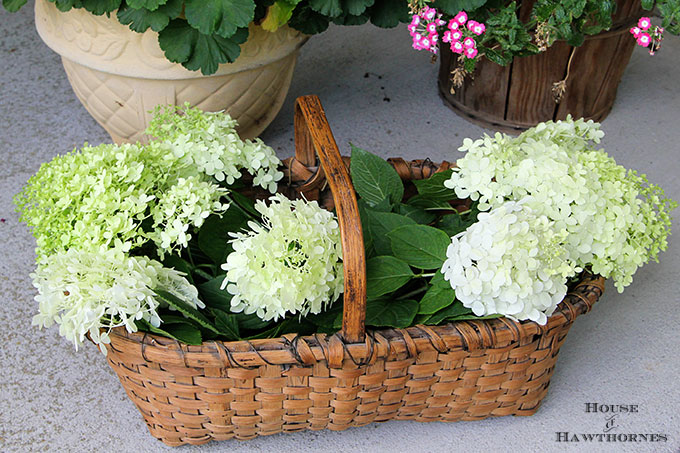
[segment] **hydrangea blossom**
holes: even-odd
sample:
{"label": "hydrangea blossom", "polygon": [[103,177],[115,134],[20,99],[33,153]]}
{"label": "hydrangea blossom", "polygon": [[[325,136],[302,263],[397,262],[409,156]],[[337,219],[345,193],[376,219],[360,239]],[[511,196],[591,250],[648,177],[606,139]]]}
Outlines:
{"label": "hydrangea blossom", "polygon": [[666,237],[670,232],[670,212],[676,204],[665,198],[661,189],[633,171],[627,171],[602,151],[593,149],[592,142],[598,143],[604,134],[599,129],[599,124],[569,118],[565,121],[542,123],[515,138],[499,134],[474,141],[466,139],[460,149],[468,154],[457,162],[458,167],[444,186],[455,190],[457,197],[479,200],[479,209],[483,211],[500,206],[508,200],[517,201],[526,198],[525,203],[538,215],[544,215],[554,222],[553,227],[558,234],[567,233],[564,243],[570,261],[581,267],[591,266],[593,272],[613,279],[619,291],[631,283],[635,271],[667,247]]}
{"label": "hydrangea blossom", "polygon": [[187,166],[194,167],[200,172],[231,184],[242,176],[241,170],[245,170],[254,177],[253,183],[275,193],[277,186],[277,182],[283,177],[283,173],[277,169],[281,163],[272,148],[267,146],[260,140],[241,140],[235,129],[237,123],[227,114],[219,112],[204,112],[196,108],[191,108],[187,102],[183,107],[171,106],[157,107],[154,118],[146,132],[169,145],[173,154]]}
{"label": "hydrangea blossom", "polygon": [[249,226],[251,230],[245,233],[233,233],[232,252],[222,266],[227,273],[222,286],[232,295],[231,310],[235,312],[255,313],[263,320],[277,319],[288,314],[299,314],[317,313],[338,298],[343,290],[343,269],[341,261],[342,253],[338,225],[334,215],[323,209],[314,201],[297,200],[292,201],[279,194],[270,198],[269,207],[262,201],[257,201],[256,208],[262,215],[263,226],[250,221]]}
{"label": "hydrangea blossom", "polygon": [[[38,256],[44,256],[73,248],[94,250],[102,246],[111,246],[117,239],[131,248],[140,246],[151,238],[160,246],[159,253],[185,244],[184,238],[177,230],[200,225],[207,214],[222,211],[227,207],[219,201],[226,192],[213,183],[203,181],[194,168],[178,161],[166,145],[153,143],[144,146],[127,144],[120,145],[104,144],[94,147],[86,145],[81,149],[55,158],[41,167],[14,200],[22,214],[22,220],[32,227],[36,238]],[[151,211],[154,223],[152,231],[143,231],[142,224]]]}
{"label": "hydrangea blossom", "polygon": [[565,284],[567,278],[574,275],[577,269],[566,260],[566,249],[560,244],[566,233],[556,233],[547,217],[534,215],[531,209],[521,203],[507,202],[486,213],[479,213],[478,222],[454,237],[447,250],[447,258],[441,271],[456,293],[456,297],[478,316],[501,314],[516,320],[531,320],[543,325],[566,294],[567,288]]}
{"label": "hydrangea blossom", "polygon": [[[59,325],[60,334],[74,343],[76,350],[83,342],[87,333],[95,344],[106,344],[110,342],[109,333],[113,327],[124,326],[128,332],[136,332],[135,320],[143,319],[157,327],[162,323],[157,312],[160,302],[156,300],[154,289],[162,289],[170,292],[196,308],[205,306],[198,298],[198,292],[179,272],[163,267],[161,263],[142,257],[128,257],[118,248],[83,251],[74,248],[50,255],[40,262],[35,273],[30,274],[39,293],[35,298],[39,305],[39,312],[33,319],[33,324],[41,327],[48,327],[55,323]],[[102,352],[106,354],[106,348],[101,347]]]}

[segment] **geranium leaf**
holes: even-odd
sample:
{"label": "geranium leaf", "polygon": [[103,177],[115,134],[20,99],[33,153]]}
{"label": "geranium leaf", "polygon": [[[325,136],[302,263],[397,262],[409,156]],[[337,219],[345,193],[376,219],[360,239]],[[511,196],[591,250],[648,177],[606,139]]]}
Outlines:
{"label": "geranium leaf", "polygon": [[383,295],[397,290],[409,281],[414,275],[407,263],[392,256],[379,256],[367,260],[367,297],[369,300],[378,298]]}
{"label": "geranium leaf", "polygon": [[161,300],[165,302],[171,307],[177,310],[186,317],[196,322],[202,327],[215,333],[220,334],[220,332],[204,315],[187,303],[174,295],[166,291],[158,289],[153,290]]}
{"label": "geranium leaf", "polygon": [[255,3],[253,0],[185,0],[185,14],[189,24],[205,35],[209,35],[216,34],[224,38],[232,37],[238,28],[247,27],[254,17]]}
{"label": "geranium leaf", "polygon": [[189,70],[200,70],[205,75],[213,74],[217,70],[220,63],[233,62],[240,54],[240,43],[244,42],[248,34],[248,29],[240,29],[230,38],[224,38],[218,35],[205,35],[192,27],[183,19],[173,19],[159,34],[159,45],[163,49],[168,60],[181,64]]}
{"label": "geranium leaf", "polygon": [[437,269],[441,267],[446,258],[446,250],[450,243],[450,238],[442,231],[436,228],[424,225],[407,225],[392,231],[387,234],[391,241],[391,245],[394,256],[404,261],[410,265],[422,269]]}
{"label": "geranium leaf", "polygon": [[462,10],[468,11],[472,11],[476,9],[485,4],[488,0],[436,0],[431,6],[435,8],[446,14],[453,16]]}
{"label": "geranium leaf", "polygon": [[404,328],[411,325],[418,311],[418,303],[412,300],[377,299],[368,302],[366,308],[366,326],[383,327]]}
{"label": "geranium leaf", "polygon": [[165,5],[169,0],[126,0],[126,4],[130,7],[135,9],[139,9],[144,8],[148,10],[153,11],[157,10],[160,6]]}
{"label": "geranium leaf", "polygon": [[356,147],[352,144],[350,171],[353,185],[358,195],[371,205],[377,205],[387,198],[393,203],[400,203],[403,196],[404,190],[403,184],[399,176],[392,166],[383,159],[373,154]]}
{"label": "geranium leaf", "polygon": [[273,32],[286,23],[291,17],[297,3],[292,4],[286,1],[277,1],[267,9],[267,12],[265,17],[260,24],[262,28],[268,31]]}
{"label": "geranium leaf", "polygon": [[26,5],[27,0],[2,0],[3,7],[9,12],[15,12],[19,10],[25,3]]}
{"label": "geranium leaf", "polygon": [[314,11],[310,8],[308,4],[297,6],[296,13],[291,18],[288,25],[294,29],[306,34],[317,34],[326,30],[329,25],[329,19],[325,16]]}
{"label": "geranium leaf", "polygon": [[117,13],[118,20],[125,25],[129,25],[130,29],[137,32],[143,32],[150,28],[154,31],[158,32],[162,30],[169,24],[170,20],[180,16],[182,9],[182,0],[170,0],[153,11],[145,8],[135,9],[129,6],[122,6]]}
{"label": "geranium leaf", "polygon": [[352,16],[358,16],[364,13],[366,9],[374,4],[375,0],[342,0],[342,8],[344,13],[347,13]]}
{"label": "geranium leaf", "polygon": [[378,27],[387,28],[391,28],[396,27],[399,23],[408,21],[409,15],[408,3],[400,0],[375,0],[375,4],[370,8],[371,16],[371,22]]}
{"label": "geranium leaf", "polygon": [[317,12],[325,16],[330,17],[336,17],[342,14],[342,9],[340,0],[309,0],[309,5],[313,11]]}
{"label": "geranium leaf", "polygon": [[369,20],[369,16],[367,14],[363,14],[355,16],[348,14],[343,14],[343,15],[333,18],[333,23],[344,26],[361,25],[365,23]]}
{"label": "geranium leaf", "polygon": [[83,0],[81,4],[84,9],[95,15],[101,15],[112,12],[119,8],[121,4],[121,0]]}

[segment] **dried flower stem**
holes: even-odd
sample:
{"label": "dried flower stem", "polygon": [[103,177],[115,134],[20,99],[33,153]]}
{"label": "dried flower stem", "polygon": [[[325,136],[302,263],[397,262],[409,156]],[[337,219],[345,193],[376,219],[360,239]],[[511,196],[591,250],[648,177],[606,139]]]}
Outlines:
{"label": "dried flower stem", "polygon": [[552,93],[555,101],[558,105],[560,103],[566,91],[567,85],[567,81],[569,77],[571,64],[575,53],[576,48],[572,47],[568,63],[566,75],[564,79],[558,82],[553,83],[552,89]]}

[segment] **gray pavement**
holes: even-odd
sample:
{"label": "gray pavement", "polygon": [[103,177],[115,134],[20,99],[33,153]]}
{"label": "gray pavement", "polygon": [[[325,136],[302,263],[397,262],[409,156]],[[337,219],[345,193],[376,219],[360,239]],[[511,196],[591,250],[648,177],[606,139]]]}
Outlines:
{"label": "gray pavement", "polygon": [[[11,198],[41,163],[86,141],[95,144],[111,140],[79,104],[70,88],[59,60],[40,40],[33,26],[32,10],[30,5],[14,16],[0,9],[0,214],[0,307],[0,451],[106,452],[151,452],[172,450],[150,436],[140,416],[102,356],[90,345],[77,352],[53,328],[40,331],[29,324],[37,309],[29,276],[33,266],[34,241],[13,210]],[[548,395],[541,409],[533,417],[505,417],[475,422],[443,423],[390,422],[339,432],[311,432],[265,437],[246,442],[228,441],[197,447],[183,447],[177,451],[290,452],[554,452],[680,452],[680,392],[678,388],[680,337],[679,285],[680,237],[671,237],[669,251],[637,273],[632,285],[621,295],[609,284],[605,295],[591,313],[578,319],[564,343]],[[319,94],[341,149],[347,154],[350,142],[386,157],[456,159],[463,137],[478,137],[485,131],[456,116],[442,104],[435,87],[437,65],[430,65],[428,56],[411,50],[406,28],[384,31],[369,25],[352,28],[333,27],[304,46],[289,94],[281,113],[262,138],[284,157],[292,154],[293,101],[298,95]],[[680,96],[677,82],[680,71],[680,39],[668,36],[655,58],[638,47],[620,85],[617,103],[603,127],[607,135],[602,145],[620,164],[640,170],[679,201]],[[667,435],[667,442],[599,442],[557,443],[556,432],[601,433],[605,426],[605,415],[584,412],[586,403],[639,404],[639,413],[619,415],[613,434],[654,433]],[[678,219],[672,227],[678,235]]]}

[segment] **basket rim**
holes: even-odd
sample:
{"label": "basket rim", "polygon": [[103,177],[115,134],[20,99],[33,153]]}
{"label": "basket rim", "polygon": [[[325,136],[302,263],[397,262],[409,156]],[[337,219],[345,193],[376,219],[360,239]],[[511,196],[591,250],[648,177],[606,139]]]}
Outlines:
{"label": "basket rim", "polygon": [[349,343],[344,341],[339,332],[331,335],[317,333],[306,337],[288,333],[279,338],[230,341],[210,340],[198,345],[187,345],[172,339],[145,332],[130,333],[123,326],[114,328],[110,333],[111,342],[105,346],[110,357],[123,355],[139,363],[151,362],[183,367],[206,367],[251,369],[265,365],[311,366],[321,361],[326,361],[329,368],[342,368],[348,360],[358,367],[372,364],[378,359],[389,359],[399,355],[413,357],[425,351],[444,353],[493,349],[501,351],[533,342],[537,337],[570,324],[581,314],[588,312],[604,292],[605,278],[583,272],[578,282],[558,306],[545,325],[541,326],[533,321],[515,321],[505,317],[483,320],[458,321],[436,326],[417,325],[403,329],[392,328],[368,329],[364,343]]}

